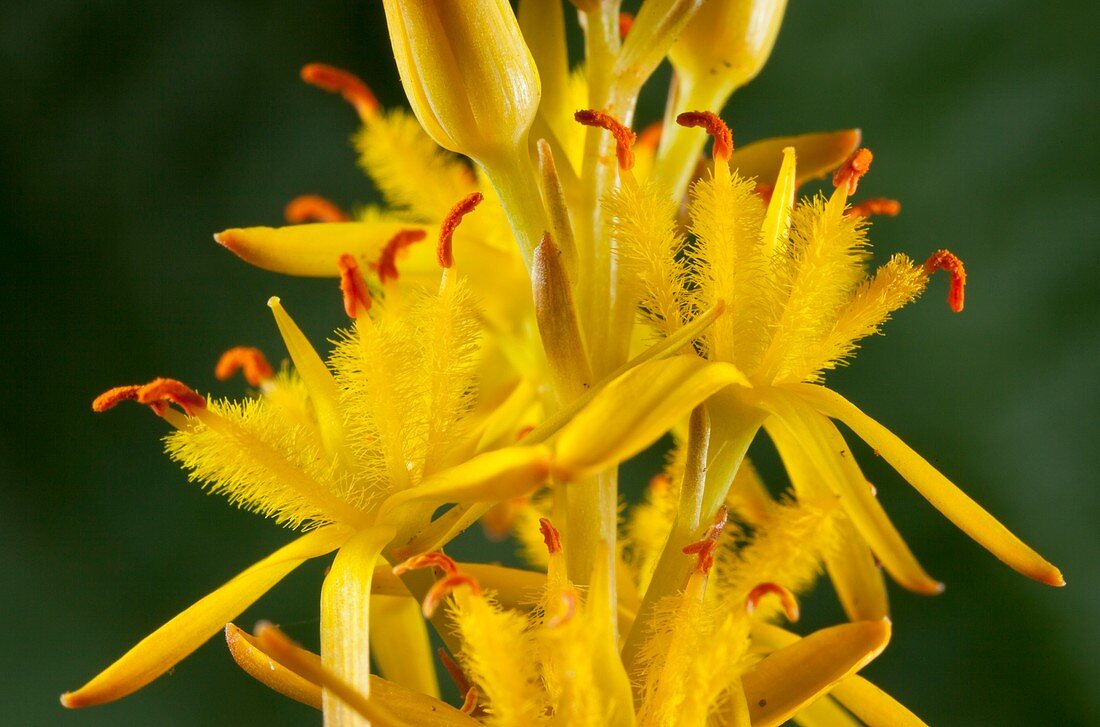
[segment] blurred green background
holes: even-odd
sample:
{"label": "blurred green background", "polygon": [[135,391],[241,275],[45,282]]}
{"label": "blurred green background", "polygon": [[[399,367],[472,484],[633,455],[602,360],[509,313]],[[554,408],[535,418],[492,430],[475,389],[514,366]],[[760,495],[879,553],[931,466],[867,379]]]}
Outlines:
{"label": "blurred green background", "polygon": [[[10,725],[115,725],[317,724],[308,710],[266,691],[236,669],[218,638],[135,697],[104,707],[67,714],[56,701],[194,599],[290,538],[280,528],[199,492],[160,452],[163,424],[136,406],[94,417],[90,399],[110,386],[169,374],[221,395],[240,388],[213,380],[212,366],[223,349],[241,343],[282,352],[264,301],[277,292],[317,342],[343,318],[334,282],[285,279],[245,266],[211,241],[211,233],[229,226],[279,223],[283,204],[298,193],[324,193],[347,207],[372,198],[347,143],[355,118],[344,104],[297,81],[299,66],[319,59],[359,71],[388,106],[403,103],[378,2],[151,3],[39,0],[0,8],[2,234],[0,464],[0,623],[4,628],[0,702]],[[949,585],[935,600],[893,590],[895,641],[866,673],[933,725],[1095,724],[1100,718],[1100,561],[1097,418],[1100,401],[1100,242],[1096,9],[1082,0],[1046,10],[1037,2],[977,0],[803,2],[794,1],[770,65],[726,110],[737,140],[859,125],[876,154],[875,170],[860,191],[902,199],[902,216],[875,224],[878,254],[904,250],[919,258],[944,245],[964,257],[971,276],[965,315],[950,315],[941,279],[922,303],[904,311],[832,384],[898,433],[1065,571],[1070,586],[1055,591],[1016,576],[963,536],[866,450],[860,452],[881,499],[929,570]],[[317,628],[316,599],[323,562],[299,570],[239,621],[272,618],[307,643]],[[825,593],[809,606],[833,609]],[[659,113],[651,102],[641,120]]]}

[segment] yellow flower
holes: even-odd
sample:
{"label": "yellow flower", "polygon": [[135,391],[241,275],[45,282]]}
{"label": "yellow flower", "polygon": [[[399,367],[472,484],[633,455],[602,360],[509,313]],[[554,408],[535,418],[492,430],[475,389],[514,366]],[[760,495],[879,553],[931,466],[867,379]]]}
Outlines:
{"label": "yellow flower", "polygon": [[[168,451],[204,488],[305,534],[180,614],[63,702],[74,707],[118,699],[159,676],[223,627],[232,656],[245,671],[274,690],[322,710],[326,724],[778,725],[793,717],[804,723],[846,723],[848,711],[869,723],[920,725],[918,717],[854,673],[883,651],[892,634],[880,565],[903,586],[920,593],[939,593],[884,511],[833,420],[851,428],[961,529],[1019,572],[1061,586],[1061,574],[884,427],[821,383],[826,372],[850,359],[860,341],[924,291],[936,269],[951,273],[950,306],[963,309],[966,274],[960,259],[941,249],[920,265],[898,254],[869,275],[868,216],[899,212],[892,199],[849,200],[872,161],[854,129],[739,144],[715,112],[763,67],[787,4],[781,0],[646,0],[633,22],[622,22],[618,2],[575,2],[584,34],[585,63],[570,71],[561,3],[523,2],[518,20],[504,0],[386,2],[384,9],[401,79],[414,114],[382,110],[367,84],[347,72],[317,63],[302,69],[305,81],[346,98],[363,122],[354,143],[385,204],[349,214],[320,196],[299,196],[285,209],[289,226],[233,228],[214,239],[251,264],[287,274],[338,278],[350,324],[326,362],[275,298],[269,302],[293,364],[277,374],[256,349],[232,348],[218,365],[219,379],[241,370],[257,394],[242,401],[210,400],[172,379],[113,389],[95,401],[97,411],[134,399],[169,421]],[[337,551],[321,592],[321,654],[301,650],[269,623],[247,634],[230,621],[301,562]],[[535,569],[455,562],[440,549],[481,517],[496,535],[512,529]],[[671,431],[677,442],[666,467],[620,523],[618,466]],[[775,624],[799,619],[798,599],[825,569],[851,622],[799,636]],[[629,128],[641,88],[666,56],[675,72],[666,121],[637,135]],[[775,442],[792,490],[773,498],[744,455],[761,429]],[[441,703],[424,617],[446,643],[441,658],[464,699],[460,710]],[[834,171],[832,194],[797,199],[801,184]],[[699,170],[705,135],[713,137],[710,168]]]}

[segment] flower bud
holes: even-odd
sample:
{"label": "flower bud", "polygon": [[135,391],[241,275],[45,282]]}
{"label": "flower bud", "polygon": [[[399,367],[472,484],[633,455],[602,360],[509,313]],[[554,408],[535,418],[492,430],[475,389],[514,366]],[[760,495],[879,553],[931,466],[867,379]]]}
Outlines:
{"label": "flower bud", "polygon": [[501,154],[511,154],[524,145],[539,104],[541,92],[537,69],[507,0],[383,0],[392,47],[403,86],[413,111],[427,133],[441,146],[484,163]]}
{"label": "flower bud", "polygon": [[770,54],[775,42],[786,5],[786,0],[712,0],[705,2],[682,32],[670,51],[669,58],[677,73],[696,83],[711,83],[722,86],[727,94],[751,80],[758,74]]}

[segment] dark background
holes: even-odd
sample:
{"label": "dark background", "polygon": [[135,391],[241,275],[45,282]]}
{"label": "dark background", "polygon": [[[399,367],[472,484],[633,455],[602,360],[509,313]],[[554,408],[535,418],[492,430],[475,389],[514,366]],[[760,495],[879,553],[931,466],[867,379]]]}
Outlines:
{"label": "dark background", "polygon": [[[202,494],[160,452],[163,424],[136,406],[93,417],[88,402],[104,388],[169,374],[216,393],[238,393],[239,385],[214,382],[211,368],[222,349],[243,343],[282,353],[265,301],[277,292],[317,343],[343,319],[334,281],[293,280],[247,268],[211,241],[210,233],[231,226],[279,223],[283,203],[300,192],[322,193],[347,206],[372,198],[347,143],[355,118],[344,104],[297,81],[297,69],[319,59],[361,72],[388,106],[403,103],[378,4],[333,2],[148,3],[42,1],[4,4],[0,17],[3,284],[0,288],[0,549],[3,723],[15,725],[317,724],[319,719],[240,674],[217,639],[152,686],[123,702],[77,713],[64,713],[56,697],[80,684],[177,611],[290,537],[278,527]],[[934,725],[1094,724],[1100,714],[1097,451],[1100,260],[1095,10],[1085,1],[1058,4],[980,0],[816,2],[794,0],[770,66],[726,110],[739,144],[765,136],[859,125],[877,158],[863,192],[901,198],[903,216],[876,224],[876,250],[923,256],[944,245],[965,258],[970,275],[966,313],[953,317],[944,303],[945,280],[864,348],[855,366],[832,377],[831,384],[889,426],[1064,570],[1070,586],[1054,591],[1013,574],[961,534],[865,450],[860,453],[884,503],[928,569],[949,585],[935,600],[893,590],[895,641],[866,673]],[[267,616],[307,643],[316,629],[316,598],[323,562],[304,567],[239,620],[245,626]],[[808,605],[830,614],[827,593]]]}

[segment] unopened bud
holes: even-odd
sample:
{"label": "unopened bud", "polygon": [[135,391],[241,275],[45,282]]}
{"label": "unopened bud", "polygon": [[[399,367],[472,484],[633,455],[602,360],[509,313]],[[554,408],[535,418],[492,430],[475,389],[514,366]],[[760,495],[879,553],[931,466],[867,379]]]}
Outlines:
{"label": "unopened bud", "polygon": [[523,146],[540,103],[541,89],[537,70],[508,0],[383,0],[390,37],[401,80],[412,109],[426,132],[441,146],[483,162],[501,154],[511,154]]}

